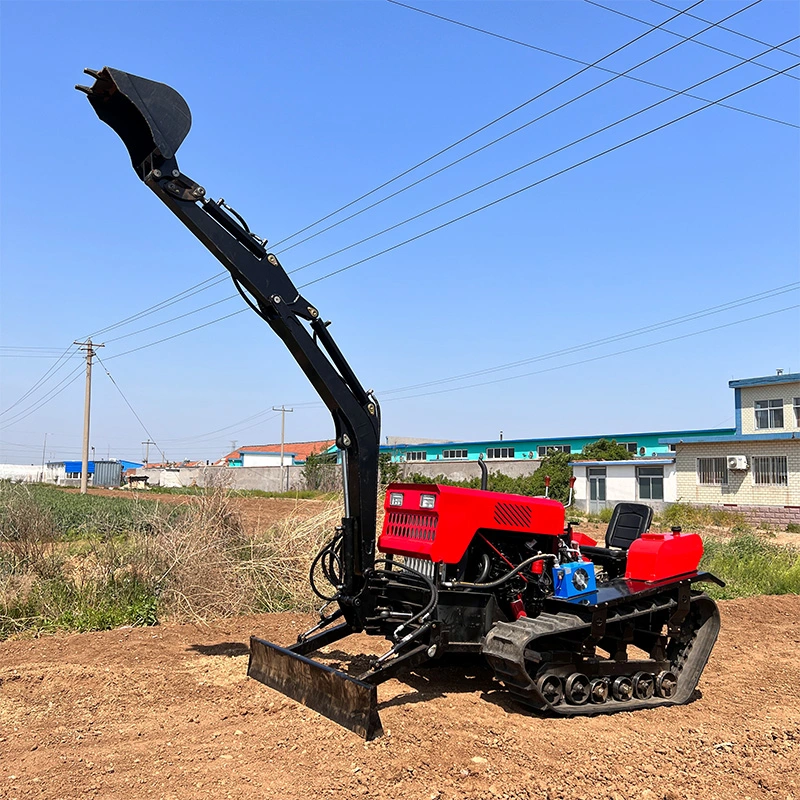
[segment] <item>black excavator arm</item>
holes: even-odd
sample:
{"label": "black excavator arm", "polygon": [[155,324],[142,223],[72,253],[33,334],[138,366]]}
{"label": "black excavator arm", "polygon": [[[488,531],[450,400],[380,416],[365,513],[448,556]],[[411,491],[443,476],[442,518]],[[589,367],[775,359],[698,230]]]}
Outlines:
{"label": "black excavator arm", "polygon": [[367,575],[374,565],[380,424],[380,409],[374,396],[362,387],[330,333],[318,310],[301,295],[275,256],[266,250],[266,242],[253,234],[241,217],[222,201],[207,199],[205,189],[180,171],[175,155],[191,126],[191,114],[184,98],[169,86],[106,66],[101,71],[84,70],[96,80],[92,87],[75,86],[86,94],[98,116],[122,138],[138,176],[229,271],[234,281],[246,301],[280,337],[330,411],[343,463],[345,514],[342,520],[341,579],[338,599],[349,629],[362,630],[364,609],[357,600]]}

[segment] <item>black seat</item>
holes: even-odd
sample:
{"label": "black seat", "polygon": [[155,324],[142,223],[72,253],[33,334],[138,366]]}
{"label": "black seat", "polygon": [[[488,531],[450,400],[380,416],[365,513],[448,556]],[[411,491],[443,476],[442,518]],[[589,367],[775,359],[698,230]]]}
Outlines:
{"label": "black seat", "polygon": [[624,574],[627,560],[627,552],[631,544],[650,528],[653,514],[652,508],[644,504],[630,503],[619,503],[615,506],[605,539],[606,547],[590,546],[580,546],[581,552],[604,569],[611,580]]}
{"label": "black seat", "polygon": [[615,507],[605,537],[606,546],[610,548],[620,548],[627,551],[631,544],[643,534],[649,530],[653,515],[653,510],[649,505],[634,503],[618,503]]}

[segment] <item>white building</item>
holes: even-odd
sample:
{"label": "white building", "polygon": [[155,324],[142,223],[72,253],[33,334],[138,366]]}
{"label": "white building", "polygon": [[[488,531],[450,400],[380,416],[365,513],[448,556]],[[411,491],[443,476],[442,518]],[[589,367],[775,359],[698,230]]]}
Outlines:
{"label": "white building", "polygon": [[662,510],[664,506],[677,500],[677,480],[676,459],[673,455],[653,458],[612,461],[571,461],[575,478],[574,497],[575,506],[585,511],[596,513],[607,507],[613,508],[618,502],[640,502],[651,506],[656,510]]}
{"label": "white building", "polygon": [[776,524],[800,523],[800,373],[780,374],[771,376],[730,381],[729,386],[734,389],[736,427],[734,435],[704,437],[694,441],[666,438],[661,441],[675,447],[678,478],[678,497],[681,501],[727,509]]}

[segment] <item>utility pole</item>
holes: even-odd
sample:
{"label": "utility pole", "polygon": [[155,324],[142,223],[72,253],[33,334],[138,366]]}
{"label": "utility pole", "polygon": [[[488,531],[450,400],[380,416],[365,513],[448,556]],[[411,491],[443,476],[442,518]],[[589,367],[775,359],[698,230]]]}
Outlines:
{"label": "utility pole", "polygon": [[45,465],[46,443],[48,434],[45,431],[44,437],[44,441],[42,455],[42,461],[40,477],[40,482],[43,482],[44,471]]}
{"label": "utility pole", "polygon": [[91,338],[84,342],[73,342],[86,352],[86,378],[82,458],[80,493],[85,495],[88,490],[89,433],[90,429],[91,380],[92,360],[95,354],[95,348],[103,347],[103,344],[96,345],[92,343]]}
{"label": "utility pole", "polygon": [[149,448],[151,444],[156,444],[149,438],[147,440],[141,443],[141,444],[145,445],[146,449],[145,454],[145,464],[149,464]]}
{"label": "utility pole", "polygon": [[295,409],[287,409],[283,404],[280,408],[272,407],[272,411],[281,411],[281,449],[280,454],[281,476],[281,491],[288,491],[288,484],[284,490],[284,485],[288,483],[288,469],[286,472],[286,481],[284,478],[284,461],[285,439],[285,415],[287,412],[291,413]]}

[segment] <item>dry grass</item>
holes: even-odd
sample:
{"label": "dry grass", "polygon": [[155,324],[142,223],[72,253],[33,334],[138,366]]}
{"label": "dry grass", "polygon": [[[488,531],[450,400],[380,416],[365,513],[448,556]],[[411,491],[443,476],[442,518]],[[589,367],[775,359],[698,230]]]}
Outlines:
{"label": "dry grass", "polygon": [[308,584],[308,570],[314,556],[331,536],[342,515],[341,499],[329,501],[320,513],[308,519],[291,516],[256,534],[246,533],[229,497],[225,492],[214,491],[204,494],[187,515],[179,519],[163,523],[152,544],[152,551],[155,556],[160,611],[169,618],[202,621],[214,618],[261,611],[310,610],[316,605]]}
{"label": "dry grass", "polygon": [[15,632],[61,629],[90,630],[124,624],[147,624],[166,619],[201,622],[237,614],[292,610],[311,610],[320,604],[309,588],[308,571],[314,556],[333,535],[343,513],[341,496],[320,505],[320,513],[304,519],[299,505],[297,513],[267,527],[247,531],[229,493],[222,489],[206,490],[177,514],[165,514],[154,504],[137,504],[129,533],[110,535],[97,533],[78,539],[63,535],[49,508],[23,487],[5,487],[0,506],[0,638]]}

